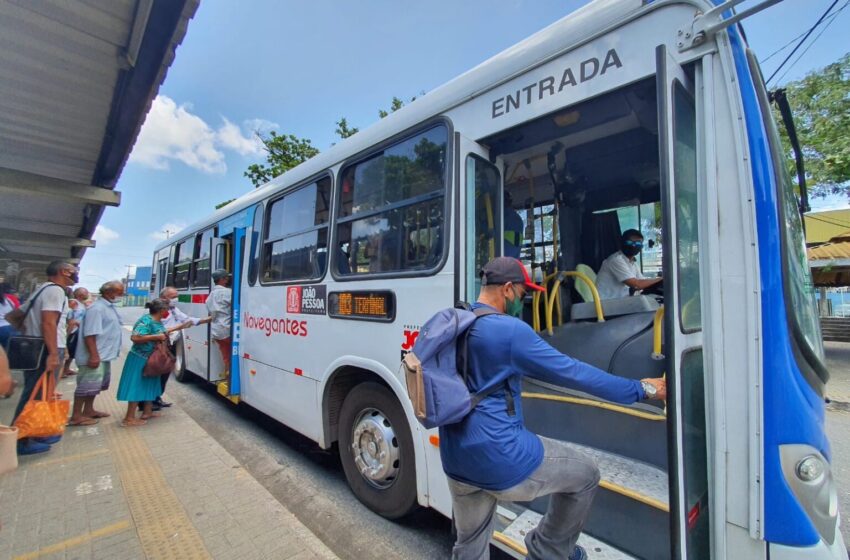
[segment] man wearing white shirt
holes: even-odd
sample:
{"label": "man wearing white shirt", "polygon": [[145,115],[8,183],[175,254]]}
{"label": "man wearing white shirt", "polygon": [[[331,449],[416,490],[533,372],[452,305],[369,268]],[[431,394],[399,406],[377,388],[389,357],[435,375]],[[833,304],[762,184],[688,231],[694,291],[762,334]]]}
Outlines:
{"label": "man wearing white shirt", "polygon": [[[178,292],[176,288],[171,286],[167,286],[160,291],[160,298],[169,302],[169,311],[168,316],[163,318],[163,324],[167,330],[176,329],[169,334],[169,350],[174,353],[177,340],[183,335],[178,330],[211,322],[211,317],[199,318],[189,316],[177,307],[178,297]],[[153,403],[153,408],[169,407],[172,403],[166,402],[160,397]],[[170,375],[160,376],[163,394]]]}
{"label": "man wearing white shirt", "polygon": [[206,301],[206,305],[212,319],[210,333],[212,338],[216,343],[220,351],[225,370],[220,376],[223,380],[229,378],[231,358],[231,334],[232,294],[231,284],[232,276],[226,269],[216,269],[212,275],[215,285]]}
{"label": "man wearing white shirt", "polygon": [[[24,372],[24,386],[21,397],[13,418],[13,424],[22,411],[38,381],[46,371],[52,376],[51,390],[55,390],[56,384],[63,365],[66,341],[66,325],[68,308],[66,288],[79,282],[79,269],[72,264],[62,261],[53,261],[45,268],[48,281],[38,287],[32,296],[20,308],[26,312],[24,327],[27,336],[41,337],[44,341],[45,349],[43,361],[37,369]],[[26,438],[18,440],[18,455],[39,453],[48,451],[51,445],[59,441],[62,436],[54,436],[47,438]]]}
{"label": "man wearing white shirt", "polygon": [[643,236],[638,230],[630,229],[623,232],[621,240],[621,249],[604,260],[597,275],[596,284],[601,299],[605,300],[629,297],[631,288],[636,292],[649,288],[662,281],[662,278],[645,278],[637,265],[636,258],[643,246]]}

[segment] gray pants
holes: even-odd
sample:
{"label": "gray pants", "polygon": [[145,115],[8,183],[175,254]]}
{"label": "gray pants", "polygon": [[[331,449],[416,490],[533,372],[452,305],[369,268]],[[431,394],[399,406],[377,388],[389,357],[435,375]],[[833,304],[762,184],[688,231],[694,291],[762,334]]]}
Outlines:
{"label": "gray pants", "polygon": [[537,527],[526,535],[525,544],[528,550],[527,559],[540,560],[568,559],[582,530],[600,479],[599,471],[593,459],[559,441],[541,437],[544,448],[544,462],[527,478],[516,486],[500,491],[490,491],[449,479],[457,538],[452,555],[453,560],[485,560],[489,558],[489,543],[493,530],[497,501],[530,501],[540,496],[551,495],[548,510]]}

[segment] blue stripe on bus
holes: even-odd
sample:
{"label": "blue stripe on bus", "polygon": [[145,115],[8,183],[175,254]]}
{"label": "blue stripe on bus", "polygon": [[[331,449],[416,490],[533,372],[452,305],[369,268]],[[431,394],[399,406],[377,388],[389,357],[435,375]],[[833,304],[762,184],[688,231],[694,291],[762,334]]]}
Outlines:
{"label": "blue stripe on bus", "polygon": [[759,252],[762,321],[764,446],[764,534],[767,541],[793,546],[811,546],[820,541],[819,534],[786,482],[780,465],[779,444],[809,444],[829,458],[829,445],[825,433],[825,410],[823,401],[804,379],[792,353],[782,274],[782,254],[779,235],[779,224],[777,181],[772,166],[767,135],[741,37],[737,28],[732,27],[729,32],[743,105],[752,167]]}

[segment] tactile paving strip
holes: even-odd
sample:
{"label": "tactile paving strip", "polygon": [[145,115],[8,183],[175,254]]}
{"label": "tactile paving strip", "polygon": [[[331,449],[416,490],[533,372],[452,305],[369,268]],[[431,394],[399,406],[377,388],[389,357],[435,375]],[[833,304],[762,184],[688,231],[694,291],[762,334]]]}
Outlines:
{"label": "tactile paving strip", "polygon": [[168,485],[159,466],[141,436],[135,431],[139,428],[122,428],[119,423],[126,411],[124,403],[118,403],[111,394],[103,394],[100,403],[107,406],[112,415],[109,422],[104,426],[136,529],[146,557],[167,560],[205,560],[211,558],[203,543],[202,538],[189,519],[184,508]]}

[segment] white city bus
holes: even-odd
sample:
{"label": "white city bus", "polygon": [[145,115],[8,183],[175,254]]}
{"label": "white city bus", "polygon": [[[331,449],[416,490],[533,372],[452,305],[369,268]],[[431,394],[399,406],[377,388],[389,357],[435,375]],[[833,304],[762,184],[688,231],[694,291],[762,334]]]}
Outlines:
{"label": "white city bus", "polygon": [[[548,289],[546,296],[527,299],[524,318],[557,349],[619,375],[635,378],[667,374],[670,401],[620,406],[562,387],[527,379],[522,399],[527,426],[539,433],[571,442],[598,460],[603,479],[582,538],[595,550],[623,558],[845,558],[824,424],[823,390],[827,378],[795,194],[787,176],[760,71],[731,12],[701,0],[597,0],[163,242],[155,251],[152,293],[174,284],[188,314],[203,315],[212,269],[224,267],[234,271],[233,360],[231,379],[220,391],[267,414],[328,448],[337,443],[348,482],[359,500],[381,515],[396,519],[423,505],[451,516],[451,500],[440,463],[438,434],[416,423],[399,370],[400,358],[412,347],[420,327],[436,310],[477,298],[479,267],[495,255],[518,255]],[[664,274],[663,288],[656,293],[599,302],[593,279],[603,259],[618,249],[622,230],[640,229],[648,243],[640,263],[646,275]],[[206,325],[187,330],[178,349],[180,379],[191,373],[215,384],[224,371]],[[539,519],[545,500],[526,504],[500,504],[493,544],[517,555],[524,554],[522,533]]]}

